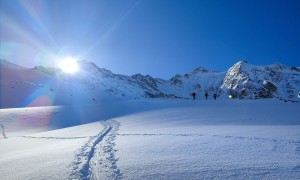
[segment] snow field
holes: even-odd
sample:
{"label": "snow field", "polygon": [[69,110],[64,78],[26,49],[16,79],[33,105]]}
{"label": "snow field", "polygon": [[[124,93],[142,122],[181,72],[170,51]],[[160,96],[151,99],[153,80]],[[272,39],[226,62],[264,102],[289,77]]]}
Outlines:
{"label": "snow field", "polygon": [[[279,141],[276,139],[270,139],[260,135],[254,134],[243,135],[243,131],[248,129],[248,127],[229,127],[216,128],[212,127],[207,128],[211,128],[209,133],[202,134],[202,130],[208,127],[195,127],[194,130],[200,133],[177,133],[170,133],[169,129],[164,129],[165,133],[157,133],[157,130],[149,134],[120,134],[116,140],[117,157],[119,157],[118,166],[122,171],[124,179],[206,179],[269,179],[292,179],[300,176],[299,164],[300,154],[299,150],[300,144],[299,138],[297,141],[288,140],[286,141]],[[298,129],[287,126],[279,126],[282,137],[285,131],[289,131],[297,134],[298,130],[300,126],[297,126]],[[261,130],[269,132],[274,132],[272,126],[266,126],[263,128],[253,129],[257,131]],[[234,134],[239,136],[226,134],[227,128],[230,128]]]}
{"label": "snow field", "polygon": [[[0,117],[0,124],[4,125],[7,138],[1,137],[0,142],[0,169],[1,179],[298,179],[300,175],[300,121],[298,116],[299,103],[285,103],[278,101],[253,101],[225,100],[213,101],[164,100],[146,101],[137,100],[117,103],[107,103],[106,107],[98,105],[100,113],[93,114],[73,112],[72,108],[62,107],[28,108],[27,113],[20,116],[15,116],[26,109],[11,109],[1,110]],[[90,112],[98,107],[84,106],[75,107],[79,110]],[[41,123],[49,112],[53,114],[47,124]],[[97,119],[101,121],[88,124],[80,125],[92,119]],[[39,120],[29,120],[33,117],[41,118]],[[57,130],[48,131],[49,126]],[[78,123],[80,126],[67,127]]]}
{"label": "snow field", "polygon": [[[291,106],[285,106],[285,104],[267,103],[244,103],[239,102],[239,108],[230,103],[223,109],[218,110],[216,104],[213,106],[205,107],[175,108],[153,111],[117,118],[120,123],[120,129],[116,141],[116,156],[120,158],[117,163],[122,172],[124,179],[294,179],[300,176],[300,132],[299,120],[296,115],[299,105]],[[220,112],[228,110],[232,112],[235,108],[233,115]],[[206,110],[201,112],[201,108]]]}
{"label": "snow field", "polygon": [[87,140],[94,137],[103,127],[98,123],[91,123],[93,124],[83,125],[80,127],[75,127],[41,133],[9,138],[0,140],[0,169],[1,179],[67,179],[72,172],[72,166],[75,152],[77,152],[79,148],[85,144]]}

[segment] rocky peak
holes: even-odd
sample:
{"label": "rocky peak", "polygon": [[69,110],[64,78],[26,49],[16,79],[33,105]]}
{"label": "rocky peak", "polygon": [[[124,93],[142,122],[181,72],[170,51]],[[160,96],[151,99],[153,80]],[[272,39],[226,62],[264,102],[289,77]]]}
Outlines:
{"label": "rocky peak", "polygon": [[138,81],[151,87],[151,88],[156,89],[157,87],[157,82],[154,78],[149,75],[145,75],[145,76],[141,74],[136,74],[130,77]]}
{"label": "rocky peak", "polygon": [[197,73],[201,72],[204,73],[208,72],[208,70],[202,67],[200,67],[196,68],[193,72],[193,73]]}
{"label": "rocky peak", "polygon": [[228,85],[229,87],[233,87],[237,85],[238,82],[237,79],[240,80],[244,80],[249,79],[249,75],[248,71],[251,70],[251,66],[250,68],[246,61],[240,61],[235,64],[228,70],[224,79],[224,83]]}
{"label": "rocky peak", "polygon": [[239,61],[236,63],[228,70],[229,72],[238,73],[238,74],[243,72],[246,71],[252,67],[248,67],[251,66],[246,62],[248,61]]}
{"label": "rocky peak", "polygon": [[209,71],[203,67],[198,67],[191,72],[192,73],[186,74],[184,76],[185,78],[189,78],[192,77],[206,73],[211,72]]}
{"label": "rocky peak", "polygon": [[181,82],[182,75],[178,74],[175,75],[175,76],[170,79],[171,84],[173,85],[182,86],[182,80]]}

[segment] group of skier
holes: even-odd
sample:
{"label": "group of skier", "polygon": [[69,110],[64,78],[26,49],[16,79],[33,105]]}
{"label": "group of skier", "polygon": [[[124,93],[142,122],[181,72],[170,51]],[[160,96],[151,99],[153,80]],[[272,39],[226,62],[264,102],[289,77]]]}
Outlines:
{"label": "group of skier", "polygon": [[[198,93],[195,92],[191,93],[191,95],[194,101],[196,98],[197,94]],[[208,98],[209,94],[206,92],[205,91],[205,95],[206,101]],[[216,100],[217,98],[217,94],[215,94],[217,93],[213,94],[214,99]]]}

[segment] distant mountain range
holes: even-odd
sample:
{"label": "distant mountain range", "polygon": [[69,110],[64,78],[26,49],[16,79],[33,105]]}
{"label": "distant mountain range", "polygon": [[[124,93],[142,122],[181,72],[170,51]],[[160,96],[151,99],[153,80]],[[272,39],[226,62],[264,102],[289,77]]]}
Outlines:
{"label": "distant mountain range", "polygon": [[172,98],[191,99],[191,93],[195,91],[197,100],[201,100],[205,99],[204,93],[208,93],[208,99],[213,99],[214,94],[220,99],[230,98],[241,99],[252,99],[273,98],[293,102],[300,102],[298,95],[300,91],[300,68],[290,67],[280,64],[261,66],[257,66],[249,64],[245,61],[240,61],[233,65],[228,71],[222,72],[211,71],[199,66],[193,71],[184,75],[178,74],[168,80],[154,78],[149,75],[138,74],[130,76],[115,74],[108,70],[97,66],[94,63],[85,61],[78,61],[80,69],[78,73],[72,75],[63,73],[60,69],[51,68],[39,66],[32,68],[27,68],[17,65],[5,60],[0,60],[1,66],[1,76],[0,89],[1,101],[0,108],[34,106],[58,105],[100,102],[105,100],[125,98],[129,99],[158,98]]}

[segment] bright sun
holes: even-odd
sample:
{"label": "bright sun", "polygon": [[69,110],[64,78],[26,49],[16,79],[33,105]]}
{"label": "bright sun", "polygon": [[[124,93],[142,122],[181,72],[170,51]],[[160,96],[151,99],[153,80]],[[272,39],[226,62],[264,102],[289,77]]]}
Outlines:
{"label": "bright sun", "polygon": [[63,59],[59,64],[59,66],[63,71],[63,72],[72,74],[77,72],[78,70],[78,65],[76,60],[72,58],[67,58]]}

